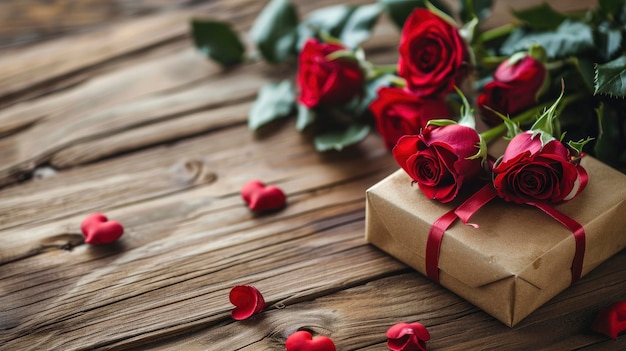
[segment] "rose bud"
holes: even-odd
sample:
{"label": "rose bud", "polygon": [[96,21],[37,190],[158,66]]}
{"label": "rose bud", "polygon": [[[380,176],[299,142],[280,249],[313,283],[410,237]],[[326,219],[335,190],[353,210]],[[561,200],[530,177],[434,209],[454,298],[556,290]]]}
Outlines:
{"label": "rose bud", "polygon": [[350,58],[343,58],[329,59],[328,55],[341,50],[348,50],[344,46],[333,43],[321,43],[315,39],[309,39],[305,44],[299,56],[299,64],[297,78],[300,91],[299,101],[310,109],[320,105],[329,106],[345,104],[363,91],[364,75],[357,61]]}
{"label": "rose bud", "polygon": [[480,108],[482,116],[486,123],[493,125],[502,123],[502,119],[490,109],[497,111],[504,115],[514,115],[523,111],[531,107],[537,103],[537,96],[546,79],[547,73],[545,65],[540,61],[534,58],[529,54],[524,54],[519,56],[510,58],[499,65],[493,76],[494,80],[486,84],[484,88],[484,93],[478,97],[477,102]]}
{"label": "rose bud", "polygon": [[410,324],[402,322],[403,323],[398,323],[388,329],[386,335],[388,339],[387,344],[389,349],[393,351],[426,351],[426,341],[430,340],[430,335],[425,326],[420,323],[412,323]]}
{"label": "rose bud", "polygon": [[510,141],[501,159],[496,162],[493,169],[493,183],[500,197],[507,201],[523,204],[523,203],[544,202],[558,203],[569,200],[582,191],[587,182],[581,181],[581,166],[573,161],[569,149],[558,140],[553,138],[543,145],[540,134],[529,131],[517,135]]}
{"label": "rose bud", "polygon": [[456,28],[435,14],[425,9],[418,8],[411,13],[404,24],[399,45],[398,75],[406,79],[409,90],[421,96],[436,98],[442,97],[453,90],[455,83],[457,86],[466,73],[464,69],[467,63],[468,51],[466,44],[460,36]]}
{"label": "rose bud", "polygon": [[394,157],[397,162],[418,185],[420,189],[428,198],[438,200],[443,203],[451,202],[457,195],[464,182],[468,181],[476,177],[482,169],[482,158],[474,157],[479,153],[480,136],[475,130],[469,127],[457,124],[449,124],[441,127],[429,126],[419,135],[409,135],[401,137],[392,151]]}
{"label": "rose bud", "polygon": [[446,103],[442,100],[424,99],[419,97],[404,89],[389,87],[384,87],[378,90],[378,97],[370,105],[370,109],[375,117],[377,130],[383,138],[388,149],[392,149],[396,144],[399,138],[404,135],[410,135],[419,134],[429,121],[434,118],[450,118],[450,112]]}

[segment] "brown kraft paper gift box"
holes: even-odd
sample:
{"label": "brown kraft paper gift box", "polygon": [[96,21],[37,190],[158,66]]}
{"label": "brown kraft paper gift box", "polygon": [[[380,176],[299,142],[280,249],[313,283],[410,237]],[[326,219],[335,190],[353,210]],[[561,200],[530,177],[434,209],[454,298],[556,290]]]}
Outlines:
{"label": "brown kraft paper gift box", "polygon": [[[575,241],[572,232],[538,209],[527,205],[518,205],[496,198],[479,210],[470,221],[480,226],[478,230],[457,220],[445,233],[440,250],[439,265],[440,284],[467,300],[507,325],[512,327],[532,312],[571,284],[571,266],[575,249]],[[430,227],[440,216],[460,203],[444,204],[426,198],[416,185],[411,185],[411,178],[402,170],[398,170],[366,191],[366,240],[425,275],[425,246]],[[570,202],[558,205],[557,209],[579,222],[586,231],[586,247],[582,272],[583,276],[626,246],[626,176],[591,157],[584,157],[582,163],[589,174],[589,182],[585,190]]]}

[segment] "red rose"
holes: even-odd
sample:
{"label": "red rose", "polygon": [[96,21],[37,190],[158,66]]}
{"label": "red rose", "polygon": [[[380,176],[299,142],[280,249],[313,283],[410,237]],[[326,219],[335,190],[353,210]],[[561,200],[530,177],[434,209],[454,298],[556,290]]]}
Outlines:
{"label": "red rose", "polygon": [[497,111],[505,115],[514,115],[536,104],[536,97],[538,92],[543,84],[547,74],[546,69],[542,62],[535,59],[528,54],[524,58],[512,64],[507,60],[500,64],[494,74],[494,80],[484,86],[484,93],[479,96],[477,101],[486,122],[493,125],[502,123],[502,120],[492,111],[488,110],[485,106]]}
{"label": "red rose", "polygon": [[519,134],[512,139],[507,147],[503,156],[495,165],[493,169],[493,182],[499,196],[507,201],[518,203],[546,202],[557,203],[569,200],[578,194],[586,184],[580,178],[579,164],[573,163],[568,149],[558,140],[554,139],[542,146],[541,137],[530,132]]}
{"label": "red rose", "polygon": [[309,39],[304,46],[299,57],[299,65],[297,78],[300,90],[299,101],[309,108],[313,108],[320,105],[338,105],[346,103],[363,90],[364,76],[356,60],[338,58],[329,61],[328,55],[339,50],[347,50],[344,46],[332,43],[321,43],[314,39]]}
{"label": "red rose", "polygon": [[387,147],[391,150],[401,136],[417,134],[424,128],[430,119],[437,118],[447,118],[451,116],[446,103],[442,100],[434,100],[421,98],[404,89],[388,87],[384,87],[378,90],[378,96],[376,100],[370,104],[370,108],[376,119],[376,124],[378,131],[383,138]]}
{"label": "red rose", "polygon": [[477,147],[480,141],[478,133],[472,128],[456,124],[452,124],[441,127],[427,127],[421,134],[401,137],[392,152],[397,162],[418,185],[420,189],[429,198],[438,200],[444,203],[452,201],[458,193],[464,181],[472,180],[481,170],[481,158],[468,159],[479,151]]}
{"label": "red rose", "polygon": [[415,9],[406,20],[403,28],[399,46],[398,74],[406,79],[408,88],[421,96],[440,97],[452,91],[456,83],[464,74],[463,69],[468,53],[466,45],[455,27],[426,9]]}

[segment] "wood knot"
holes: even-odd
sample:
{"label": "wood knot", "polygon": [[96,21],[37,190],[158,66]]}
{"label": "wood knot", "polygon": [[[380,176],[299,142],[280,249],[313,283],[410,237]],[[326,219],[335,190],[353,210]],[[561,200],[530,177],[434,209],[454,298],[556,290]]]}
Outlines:
{"label": "wood knot", "polygon": [[174,173],[176,174],[177,178],[188,184],[206,184],[211,183],[217,180],[217,176],[215,173],[208,170],[205,164],[202,160],[191,158],[193,159],[186,159],[179,163],[174,166]]}

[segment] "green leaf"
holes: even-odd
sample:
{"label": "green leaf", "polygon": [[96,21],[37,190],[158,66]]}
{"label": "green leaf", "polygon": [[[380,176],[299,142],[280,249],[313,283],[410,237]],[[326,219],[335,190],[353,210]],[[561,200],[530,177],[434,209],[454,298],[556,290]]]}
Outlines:
{"label": "green leaf", "polygon": [[297,104],[297,109],[298,111],[296,125],[296,129],[301,132],[307,127],[315,122],[317,116],[314,110],[310,109],[304,105],[300,104]]}
{"label": "green leaf", "polygon": [[585,23],[574,21],[567,19],[561,24],[556,31],[552,31],[535,33],[528,33],[522,29],[515,30],[507,39],[500,48],[501,53],[509,56],[516,52],[528,50],[533,43],[540,45],[546,50],[548,57],[552,59],[578,55],[586,51],[594,49],[594,42],[591,27]]}
{"label": "green leaf", "polygon": [[465,23],[469,21],[473,18],[484,19],[490,16],[493,5],[493,0],[459,0],[459,13],[461,20]]}
{"label": "green leaf", "polygon": [[453,120],[447,119],[432,119],[427,122],[427,126],[436,126],[441,127],[454,124],[457,124],[457,122]]}
{"label": "green leaf", "polygon": [[535,122],[530,129],[533,133],[533,137],[540,135],[542,146],[546,145],[550,141],[554,139],[554,135],[560,133],[558,129],[560,129],[555,126],[555,122],[557,118],[557,108],[563,97],[563,89],[557,100],[547,109],[543,113]]}
{"label": "green leaf", "polygon": [[599,132],[594,148],[594,156],[604,162],[614,166],[619,162],[620,156],[620,150],[624,150],[624,141],[621,136],[620,131],[622,121],[616,110],[606,105],[602,104],[595,110],[598,118]]}
{"label": "green leaf", "polygon": [[474,111],[471,107],[470,103],[460,89],[455,86],[455,90],[462,100],[462,105],[460,108],[460,116],[458,122],[458,124],[466,126],[476,130],[476,123],[474,115]]}
{"label": "green leaf", "polygon": [[604,64],[600,64],[596,66],[595,87],[594,95],[597,94],[607,95],[617,97],[626,97],[626,56],[620,56],[620,57]]}
{"label": "green leaf", "polygon": [[425,2],[425,4],[426,8],[432,13],[439,17],[450,24],[451,26],[455,27],[457,26],[456,22],[453,17],[436,6],[431,2],[427,0]]}
{"label": "green leaf", "polygon": [[307,16],[304,21],[299,24],[297,29],[298,33],[298,49],[302,48],[307,40],[312,37],[316,37],[318,32],[323,31],[335,37],[339,37],[343,28],[351,14],[355,8],[347,5],[336,5],[334,6],[326,7],[310,12]]}
{"label": "green leaf", "polygon": [[[427,0],[378,0],[378,3],[383,5],[386,11],[394,22],[399,28],[403,27],[404,23],[412,11],[416,8],[426,8],[425,4]],[[432,0],[431,3],[438,8],[449,15],[452,13],[448,7],[442,2],[438,0]]]}
{"label": "green leaf", "polygon": [[284,61],[291,56],[294,52],[297,36],[298,16],[294,5],[288,0],[271,0],[265,8],[261,12],[255,21],[250,31],[251,40],[256,44],[265,60],[271,63],[279,63]]}
{"label": "green leaf", "polygon": [[296,98],[295,89],[293,83],[289,80],[285,80],[277,84],[275,83],[269,83],[263,86],[260,90],[256,100],[249,111],[248,121],[248,125],[251,130],[256,130],[262,126],[272,121],[289,115],[293,110]]}
{"label": "green leaf", "polygon": [[459,33],[462,38],[468,43],[473,43],[475,38],[478,31],[479,18],[475,17],[473,19],[467,22],[459,29]]}
{"label": "green leaf", "polygon": [[547,3],[542,3],[542,4],[520,11],[513,11],[514,16],[521,20],[534,29],[539,30],[556,30],[559,26],[567,17],[564,15],[556,11]]}
{"label": "green leaf", "polygon": [[365,86],[364,95],[360,101],[355,105],[354,109],[354,113],[356,116],[360,116],[367,112],[371,103],[378,97],[378,89],[385,86],[389,86],[392,84],[393,74],[385,74],[371,80],[367,81]]}
{"label": "green leaf", "polygon": [[214,21],[208,21],[194,18],[191,22],[192,36],[195,46],[208,57],[225,66],[231,66],[242,62],[245,48],[235,31],[226,23]]}
{"label": "green leaf", "polygon": [[615,17],[622,9],[622,7],[626,6],[626,1],[624,0],[599,0],[598,2],[600,10],[606,14],[611,14]]}
{"label": "green leaf", "polygon": [[347,22],[341,32],[340,39],[347,47],[354,48],[370,37],[371,31],[383,10],[379,4],[375,3],[373,4],[358,6],[351,14]]}
{"label": "green leaf", "polygon": [[568,145],[580,155],[582,152],[583,147],[593,140],[595,139],[593,138],[587,137],[589,138],[578,140],[580,141],[568,141]]}
{"label": "green leaf", "polygon": [[610,28],[609,23],[605,23],[598,26],[596,32],[597,39],[596,42],[596,46],[600,54],[605,60],[609,60],[617,54],[621,47],[622,39],[622,30],[614,28]]}
{"label": "green leaf", "polygon": [[366,124],[354,124],[342,130],[332,130],[319,134],[314,137],[314,143],[317,151],[324,151],[335,150],[340,151],[347,146],[355,144],[363,140],[369,134],[371,127]]}

